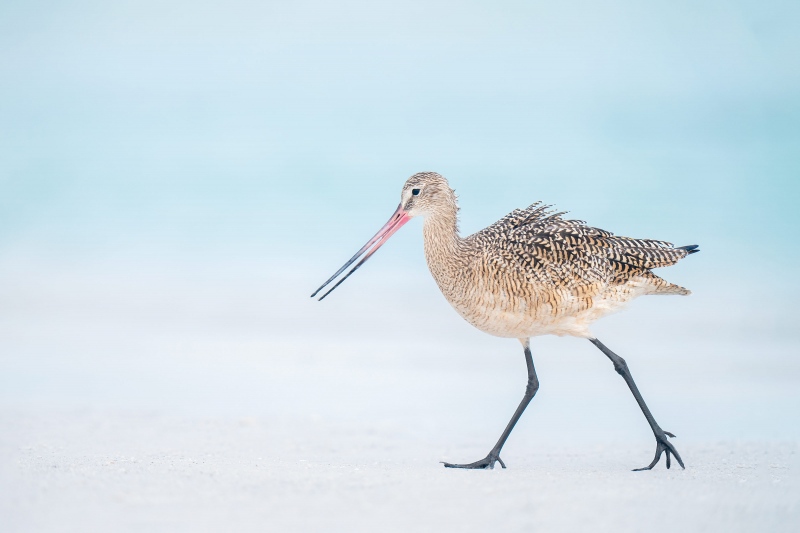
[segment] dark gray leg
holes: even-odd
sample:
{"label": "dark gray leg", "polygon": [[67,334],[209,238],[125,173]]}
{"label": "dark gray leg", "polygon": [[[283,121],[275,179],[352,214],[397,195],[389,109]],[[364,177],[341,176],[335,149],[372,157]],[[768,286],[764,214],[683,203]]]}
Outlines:
{"label": "dark gray leg", "polygon": [[647,467],[636,469],[634,471],[648,470],[653,468],[659,461],[662,453],[666,453],[666,465],[669,470],[671,464],[670,454],[673,455],[681,467],[685,468],[682,459],[673,445],[669,442],[667,437],[676,437],[672,433],[662,430],[655,420],[640,393],[632,377],[624,359],[615,354],[597,339],[589,339],[592,343],[604,353],[612,362],[616,371],[623,377],[645,416],[655,436],[657,443],[657,447],[654,459]]}
{"label": "dark gray leg", "polygon": [[485,458],[475,462],[467,464],[454,464],[443,462],[444,466],[450,468],[479,469],[493,469],[495,462],[499,462],[503,468],[507,468],[499,456],[501,450],[515,425],[530,402],[535,395],[539,387],[539,382],[535,370],[529,345],[529,339],[523,342],[528,374],[528,380],[525,394],[511,419],[496,444]]}

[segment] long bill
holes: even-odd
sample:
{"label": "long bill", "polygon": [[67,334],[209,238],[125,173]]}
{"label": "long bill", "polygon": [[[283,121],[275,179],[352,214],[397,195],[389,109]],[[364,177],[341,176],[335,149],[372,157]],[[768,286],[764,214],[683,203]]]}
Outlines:
{"label": "long bill", "polygon": [[342,278],[318,299],[320,301],[323,299],[335,289],[346,279],[365,263],[385,242],[411,218],[400,204],[388,221],[366,244],[331,277],[310,296],[315,297],[318,293],[333,281],[361,256],[366,253],[362,259]]}

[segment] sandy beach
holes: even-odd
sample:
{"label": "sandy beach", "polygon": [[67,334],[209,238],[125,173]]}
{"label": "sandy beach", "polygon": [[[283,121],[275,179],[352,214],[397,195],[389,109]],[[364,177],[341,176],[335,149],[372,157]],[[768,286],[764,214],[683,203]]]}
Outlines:
{"label": "sandy beach", "polygon": [[508,470],[452,472],[435,461],[471,458],[481,449],[444,443],[464,437],[386,425],[379,427],[332,425],[319,420],[229,419],[202,419],[126,413],[39,413],[34,415],[4,411],[0,417],[4,430],[0,442],[5,469],[2,486],[4,532],[110,531],[364,531],[611,531],[615,532],[668,531],[791,532],[800,519],[800,486],[797,442],[783,443],[679,440],[689,468],[638,473],[628,468],[648,459],[648,450],[635,448],[629,443],[603,443],[587,446],[556,446],[541,438],[516,439],[507,449]]}
{"label": "sandy beach", "polygon": [[[798,335],[800,200],[800,1],[552,2],[420,0],[372,1],[143,0],[30,2],[0,1],[0,533],[228,533],[509,533],[794,533],[800,530],[800,339]],[[469,325],[447,303],[426,265],[421,217],[414,217],[352,277],[321,303],[308,297],[392,215],[407,177],[424,170],[442,174],[457,194],[459,235],[466,237],[537,201],[614,235],[699,247],[700,252],[653,273],[693,292],[688,296],[646,296],[592,325],[592,335],[624,359],[658,425],[670,433],[687,467],[631,472],[652,462],[656,442],[640,408],[606,356],[584,338],[535,337],[530,344],[540,387],[501,452],[508,469],[465,471],[445,469],[440,462],[469,463],[487,456],[526,391],[527,366],[518,339],[490,337]],[[514,281],[485,301],[506,302],[530,283],[550,283],[595,264],[570,250],[575,236],[561,235],[548,253],[514,245],[522,271],[547,256],[554,269]],[[621,254],[602,252],[626,270],[651,264],[634,247]],[[620,280],[589,273],[589,286]]]}
{"label": "sandy beach", "polygon": [[[3,274],[20,282],[3,288],[3,354],[0,358],[0,512],[5,532],[116,531],[605,531],[790,532],[800,519],[795,341],[788,337],[769,338],[747,331],[714,338],[692,325],[714,296],[644,300],[633,309],[647,320],[620,314],[598,324],[599,335],[620,347],[660,423],[671,432],[688,468],[666,470],[663,462],[650,472],[630,472],[650,462],[655,444],[643,417],[613,367],[586,340],[550,337],[535,339],[534,353],[542,387],[503,451],[507,470],[455,471],[443,468],[439,461],[471,461],[483,456],[496,439],[524,390],[524,362],[517,342],[484,336],[461,321],[419,277],[420,302],[387,292],[359,299],[340,298],[319,306],[303,293],[309,273],[268,274],[259,266],[229,265],[184,276],[167,267],[122,278],[107,266],[43,273],[5,263]],[[267,276],[284,279],[282,289],[258,284]],[[237,272],[236,278],[220,279],[219,272]],[[692,316],[675,312],[692,303]],[[400,303],[386,310],[386,299]],[[415,285],[399,277],[398,286]]]}

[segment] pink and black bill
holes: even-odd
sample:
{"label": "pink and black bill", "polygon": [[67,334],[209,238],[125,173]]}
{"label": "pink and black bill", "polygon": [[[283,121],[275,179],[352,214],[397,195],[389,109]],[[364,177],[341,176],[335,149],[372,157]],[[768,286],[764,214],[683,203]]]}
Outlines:
{"label": "pink and black bill", "polygon": [[346,279],[365,263],[385,242],[411,218],[400,204],[387,223],[350,259],[332,276],[310,296],[314,297],[339,276],[351,265],[363,255],[363,258],[336,283],[327,291],[318,298],[319,302],[323,299],[335,289]]}

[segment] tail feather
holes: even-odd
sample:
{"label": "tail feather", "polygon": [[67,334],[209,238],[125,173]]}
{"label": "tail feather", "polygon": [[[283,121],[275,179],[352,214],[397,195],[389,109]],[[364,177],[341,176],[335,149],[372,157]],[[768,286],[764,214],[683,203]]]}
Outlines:
{"label": "tail feather", "polygon": [[650,287],[650,294],[665,295],[687,295],[691,294],[691,291],[685,288],[667,281],[651,272],[647,272],[641,276],[646,279]]}

